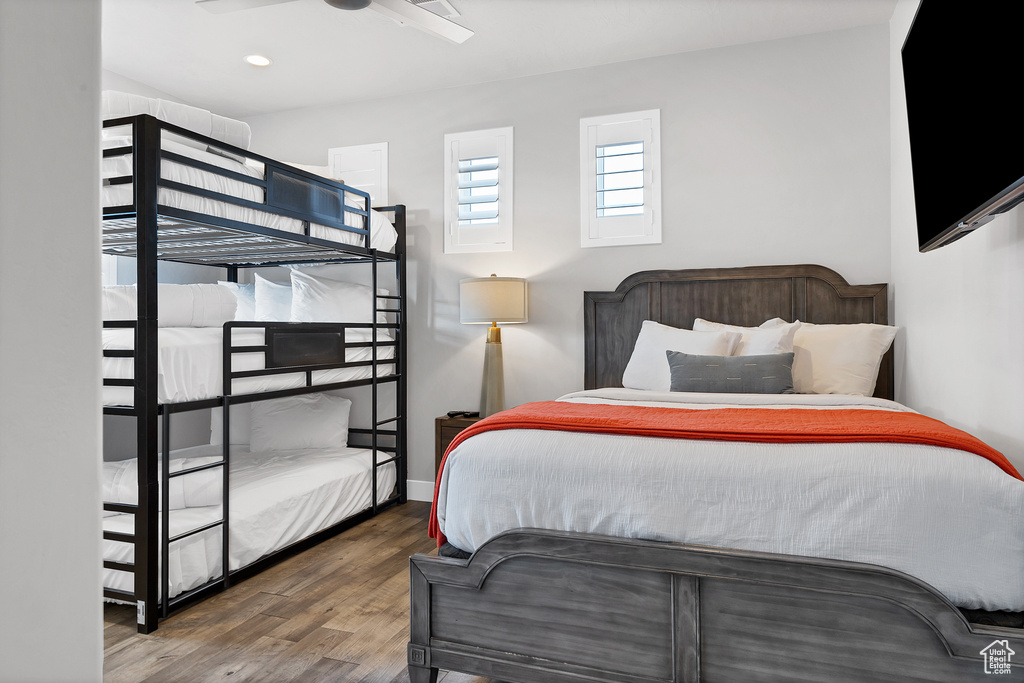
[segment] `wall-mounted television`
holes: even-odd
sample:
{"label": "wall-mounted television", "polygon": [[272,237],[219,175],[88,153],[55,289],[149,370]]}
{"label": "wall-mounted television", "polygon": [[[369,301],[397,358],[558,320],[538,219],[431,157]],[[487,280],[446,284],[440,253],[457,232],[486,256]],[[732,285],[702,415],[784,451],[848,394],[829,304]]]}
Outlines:
{"label": "wall-mounted television", "polygon": [[1024,17],[1024,2],[951,2],[947,0],[922,0],[902,51],[914,185],[919,247],[922,253],[953,242],[1024,201],[1024,139],[1021,135],[1021,112],[1017,101],[1022,50],[1020,38]]}

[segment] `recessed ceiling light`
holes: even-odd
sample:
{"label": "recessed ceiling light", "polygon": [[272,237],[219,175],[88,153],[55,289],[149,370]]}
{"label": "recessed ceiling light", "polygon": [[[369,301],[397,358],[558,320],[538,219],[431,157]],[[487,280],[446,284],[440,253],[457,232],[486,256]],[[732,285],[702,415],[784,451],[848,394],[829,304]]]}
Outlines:
{"label": "recessed ceiling light", "polygon": [[252,54],[244,57],[244,61],[251,65],[259,67],[265,67],[272,64],[272,60],[265,56],[256,54]]}

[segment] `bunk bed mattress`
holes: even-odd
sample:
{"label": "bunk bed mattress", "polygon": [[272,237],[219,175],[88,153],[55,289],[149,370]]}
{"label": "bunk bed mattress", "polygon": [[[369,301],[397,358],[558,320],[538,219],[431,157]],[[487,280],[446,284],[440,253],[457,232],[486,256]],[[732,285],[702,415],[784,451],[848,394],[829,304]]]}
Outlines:
{"label": "bunk bed mattress", "polygon": [[[1016,611],[1024,610],[1024,527],[1018,523],[1024,513],[1024,484],[981,457],[958,450],[915,444],[863,443],[753,443],[662,438],[538,430],[513,429],[476,434],[450,451],[439,480],[437,509],[440,528],[451,545],[470,553],[502,531],[527,527],[866,562],[900,570],[928,582],[960,607]],[[565,401],[712,409],[741,403],[822,410],[849,408],[906,411],[910,409],[883,399],[829,395],[666,394],[617,388],[567,394]]]}
{"label": "bunk bed mattress", "polygon": [[[304,221],[271,212],[235,205],[195,194],[159,187],[157,204],[192,212],[299,234],[304,232]],[[160,178],[262,204],[265,200],[263,187],[168,160],[162,160]],[[127,206],[134,202],[133,184],[110,184],[106,181],[111,178],[133,175],[133,154],[102,158],[102,207]],[[198,149],[164,138],[161,145],[163,149],[259,180],[264,178],[263,166],[240,162],[222,155]],[[387,252],[392,252],[397,241],[397,231],[381,213],[370,211],[370,247]],[[363,246],[365,238],[359,234],[310,222],[310,236],[344,244]],[[104,149],[132,145],[130,136],[104,135],[103,144]],[[321,195],[324,205],[337,204],[336,194],[310,184],[306,188]],[[363,228],[362,218],[356,214],[344,211],[343,222],[350,227]],[[346,195],[346,203],[353,208],[362,208],[361,197]]]}
{"label": "bunk bed mattress", "polygon": [[[173,403],[214,398],[222,395],[223,327],[167,327],[159,329],[158,376],[158,402]],[[305,372],[234,379],[232,394],[258,393],[305,386]],[[368,379],[372,376],[371,365],[313,371],[312,384],[319,385]],[[104,379],[131,379],[133,375],[133,359],[104,357],[102,366]],[[104,329],[102,337],[103,349],[132,349],[134,345],[134,329]],[[133,406],[134,389],[130,387],[103,386],[104,406]],[[236,372],[265,369],[264,353],[240,353],[233,355],[232,370]],[[263,331],[259,328],[235,328],[232,339],[236,346],[263,344]],[[346,362],[370,361],[374,355],[370,347],[355,347],[346,350]],[[394,359],[395,346],[382,346],[377,349],[377,360]],[[377,363],[377,377],[393,375],[396,367],[391,363]],[[350,330],[345,338],[350,342],[367,341],[370,334]],[[381,331],[378,338],[382,341],[391,339]]]}
{"label": "bunk bed mattress", "polygon": [[[229,563],[230,571],[244,567],[274,551],[285,548],[372,506],[372,463],[370,450],[353,448],[250,452],[242,446],[232,446]],[[170,544],[169,565],[170,597],[199,586],[221,575],[221,532],[218,526]],[[181,479],[196,478],[189,502],[216,503],[176,509],[173,488],[169,528],[172,536],[220,520],[220,475],[216,469],[186,475]],[[192,466],[220,458],[220,445],[207,445],[175,451],[171,469],[178,469],[177,458],[190,458]],[[131,544],[103,540],[103,560],[132,563],[135,549]],[[396,484],[395,464],[389,463],[377,469],[377,498],[382,501],[391,495]],[[104,587],[131,592],[135,583],[132,574],[104,568]],[[134,533],[134,515],[119,513],[103,518],[104,531]],[[117,491],[117,485],[105,480],[104,491]],[[124,495],[121,502],[133,502],[133,496]],[[378,451],[378,461],[391,456]],[[104,467],[107,472],[115,473],[118,469]]]}

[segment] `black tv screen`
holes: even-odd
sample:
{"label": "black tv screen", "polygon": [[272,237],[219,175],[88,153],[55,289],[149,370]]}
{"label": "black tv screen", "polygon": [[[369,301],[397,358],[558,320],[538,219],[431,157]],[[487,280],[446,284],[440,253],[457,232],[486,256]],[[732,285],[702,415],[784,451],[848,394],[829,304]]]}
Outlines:
{"label": "black tv screen", "polygon": [[963,236],[1024,200],[1024,145],[1018,132],[1021,115],[1017,101],[1018,75],[1024,49],[1020,47],[1024,2],[951,2],[940,0],[923,0],[902,49],[919,243],[921,252],[943,246]]}

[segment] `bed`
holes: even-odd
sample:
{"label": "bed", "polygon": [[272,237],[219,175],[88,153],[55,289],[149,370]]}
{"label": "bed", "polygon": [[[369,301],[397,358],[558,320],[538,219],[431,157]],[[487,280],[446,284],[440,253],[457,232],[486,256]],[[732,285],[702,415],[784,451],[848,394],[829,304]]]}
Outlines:
{"label": "bed", "polygon": [[[294,545],[371,507],[373,497],[372,455],[368,449],[347,447],[252,451],[247,444],[233,444],[231,478],[231,511],[229,572],[245,568],[278,550]],[[173,481],[169,496],[169,536],[183,539],[169,546],[169,598],[216,580],[222,573],[222,529],[214,523],[222,517],[222,482],[218,471],[204,468]],[[134,505],[137,497],[135,460],[103,463],[104,499]],[[172,451],[170,472],[208,466],[221,460],[221,446],[214,444]],[[103,550],[105,561],[128,563],[134,562],[134,545],[106,539]],[[376,499],[385,501],[396,487],[394,462],[379,469],[376,479]],[[102,521],[105,532],[131,533],[134,523],[132,515],[108,512]],[[128,592],[133,588],[132,574],[105,568],[104,586]],[[376,453],[379,461],[389,460],[386,453]],[[185,535],[195,529],[203,529],[197,533]]]}
{"label": "bed", "polygon": [[[311,386],[335,385],[368,379],[375,373],[378,378],[394,377],[395,363],[385,363],[395,357],[395,338],[387,331],[379,331],[376,351],[370,342],[371,332],[360,327],[347,325],[325,326],[322,333],[335,336],[343,335],[346,345],[342,353],[334,354],[339,366],[311,371],[309,378],[301,368],[292,373],[266,374],[266,370],[274,368],[275,359],[267,357],[274,333],[287,330],[287,326],[255,327],[230,323],[227,328],[230,341],[228,354],[231,371],[238,378],[231,380],[231,394],[253,394],[304,387],[308,381]],[[178,403],[218,398],[224,394],[225,327],[221,326],[198,327],[160,327],[159,332],[157,396],[160,403]],[[103,349],[118,352],[131,351],[134,347],[134,331],[130,329],[105,329],[102,336]],[[103,377],[119,381],[132,381],[134,364],[129,357],[104,357]],[[104,406],[131,406],[134,398],[131,386],[105,386],[103,393]],[[307,323],[295,335],[309,334],[310,327]]]}
{"label": "bed", "polygon": [[[515,681],[773,681],[980,680],[993,672],[1019,677],[1022,672],[1010,654],[1024,645],[1024,630],[969,622],[966,615],[1024,610],[1024,537],[1017,522],[1024,507],[1024,485],[1001,455],[953,429],[947,435],[957,443],[912,441],[927,419],[892,401],[892,351],[876,348],[877,383],[859,386],[862,395],[710,393],[624,389],[637,381],[633,357],[650,323],[708,332],[708,320],[756,329],[776,317],[819,324],[813,334],[828,334],[834,324],[876,326],[887,323],[885,285],[850,286],[837,274],[818,265],[682,271],[649,271],[629,277],[613,292],[585,293],[585,391],[496,414],[490,430],[483,420],[453,443],[438,481],[435,528],[445,556],[418,555],[411,558],[411,627],[408,654],[411,681],[433,681],[441,668]],[[853,416],[896,432],[896,443],[863,443],[851,438],[803,437],[790,423],[798,418],[814,429]],[[746,431],[778,430],[784,442],[758,443]],[[673,433],[682,414],[708,432]],[[617,433],[594,432],[588,423],[615,419]],[[798,384],[799,353],[794,353],[792,382]],[[690,366],[678,381],[693,380]],[[960,450],[968,440],[977,453]]]}
{"label": "bed", "polygon": [[[107,481],[104,501],[105,599],[136,604],[140,633],[155,631],[161,618],[406,499],[405,206],[371,208],[368,194],[310,170],[250,152],[248,125],[191,106],[105,91],[102,145],[102,252],[136,259],[135,285],[103,288],[103,413],[134,420],[134,459],[104,466],[119,488]],[[171,436],[176,414],[211,411],[211,440],[202,453],[171,452]],[[218,283],[157,284],[157,265],[161,260],[213,267]],[[339,391],[367,406],[363,424],[348,426],[348,407],[335,413],[325,408],[345,399]],[[272,429],[275,414],[288,414],[303,430]],[[196,495],[195,480],[215,486],[217,496]],[[323,266],[340,264],[351,277],[324,271]],[[317,439],[324,423],[345,428]],[[191,503],[181,503],[181,490],[191,492]],[[254,441],[236,438],[251,428]],[[250,270],[273,266],[278,274]]]}

